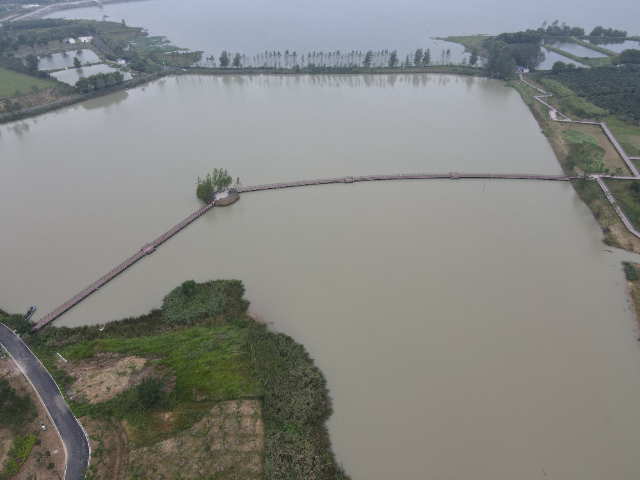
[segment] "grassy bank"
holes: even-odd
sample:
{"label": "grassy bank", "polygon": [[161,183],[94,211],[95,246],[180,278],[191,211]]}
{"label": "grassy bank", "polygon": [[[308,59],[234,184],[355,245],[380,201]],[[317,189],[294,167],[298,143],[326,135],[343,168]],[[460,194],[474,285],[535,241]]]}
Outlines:
{"label": "grassy bank", "polygon": [[[596,182],[584,178],[571,182],[579,196],[590,209],[595,218],[601,226],[604,236],[603,240],[606,244],[631,251],[640,252],[640,239],[630,234],[615,212]],[[543,105],[535,100],[531,101],[532,97],[540,93],[522,82],[517,81],[517,88],[549,142],[565,174],[571,175],[582,172],[578,163],[572,155],[571,143],[567,141],[566,132],[569,128],[578,129],[576,125],[569,126],[563,123],[552,121],[549,116],[548,109]],[[609,153],[609,146],[603,144],[603,160]],[[553,104],[557,100],[556,96],[544,98]],[[530,76],[526,79],[535,85],[541,86]],[[607,141],[599,137],[595,139],[598,144]],[[588,135],[597,136],[595,132],[589,131]],[[615,168],[612,163],[611,167]]]}
{"label": "grassy bank", "polygon": [[[58,382],[74,413],[102,425],[114,418],[129,439],[123,469],[132,478],[152,478],[192,466],[201,461],[212,466],[227,465],[212,476],[210,470],[200,478],[307,478],[328,479],[347,478],[335,462],[325,424],[332,411],[325,379],[303,347],[284,334],[274,334],[246,313],[248,302],[243,299],[244,288],[239,281],[215,281],[199,284],[189,281],[176,288],[165,297],[162,308],[140,317],[108,323],[102,331],[95,327],[60,328],[48,327],[33,335],[26,334],[25,340]],[[163,460],[150,463],[139,459],[159,452]],[[190,456],[183,448],[185,442],[201,453],[201,457]],[[238,432],[229,421],[229,414],[238,419]],[[100,464],[95,464],[92,473],[94,477],[100,474]],[[234,463],[235,450],[242,459]],[[68,364],[59,359],[57,352],[66,358]]]}

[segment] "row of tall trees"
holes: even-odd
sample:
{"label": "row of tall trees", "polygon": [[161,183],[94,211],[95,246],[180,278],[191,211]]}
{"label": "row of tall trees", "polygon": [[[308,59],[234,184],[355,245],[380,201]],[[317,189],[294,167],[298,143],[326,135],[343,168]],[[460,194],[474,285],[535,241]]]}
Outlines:
{"label": "row of tall trees", "polygon": [[[364,53],[360,51],[353,51],[349,53],[343,53],[339,51],[329,52],[310,52],[300,55],[295,51],[286,50],[283,56],[282,52],[275,51],[271,52],[267,51],[251,57],[238,53],[233,54],[224,50],[218,59],[218,65],[213,54],[205,58],[204,65],[208,67],[214,67],[218,66],[222,68],[260,67],[289,69],[313,67],[363,67],[367,68],[386,67],[395,67],[401,64],[397,50],[392,51],[386,50],[375,51],[371,50]],[[419,48],[407,55],[401,65],[407,67],[419,67],[433,65],[431,50]],[[451,49],[442,50],[438,64],[451,65]],[[461,64],[475,66],[478,61],[478,52],[472,52],[469,61],[465,58]]]}
{"label": "row of tall trees", "polygon": [[547,21],[543,22],[542,26],[536,31],[542,35],[555,36],[583,36],[585,32],[584,28],[578,27],[571,27],[564,22],[561,25],[557,19],[550,24],[549,25]]}

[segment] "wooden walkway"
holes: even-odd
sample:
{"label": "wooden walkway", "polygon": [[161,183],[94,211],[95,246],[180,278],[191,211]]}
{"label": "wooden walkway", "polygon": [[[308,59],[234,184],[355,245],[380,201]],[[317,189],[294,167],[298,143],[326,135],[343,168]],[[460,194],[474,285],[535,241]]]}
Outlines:
{"label": "wooden walkway", "polygon": [[395,180],[424,179],[510,179],[533,180],[562,181],[568,181],[578,178],[574,176],[558,175],[521,174],[479,173],[467,173],[449,172],[451,173],[417,174],[377,175],[363,176],[352,176],[301,181],[278,183],[253,186],[238,188],[236,192],[241,193],[284,188],[341,183],[350,183],[372,181]]}
{"label": "wooden walkway", "polygon": [[184,228],[207,211],[213,207],[215,202],[206,205],[194,213],[165,233],[152,242],[144,246],[132,256],[80,292],[44,317],[32,328],[32,332],[36,332],[46,325],[54,320],[112,279],[146,255],[154,251],[158,246]]}
{"label": "wooden walkway", "polygon": [[[350,184],[358,182],[394,180],[427,179],[500,179],[524,180],[567,181],[574,180],[578,176],[528,174],[470,173],[449,172],[449,173],[352,176],[289,182],[243,187],[237,189],[237,193],[244,193],[276,189],[316,185],[337,184],[335,183]],[[44,317],[33,327],[32,332],[35,332],[54,320],[143,257],[152,252],[160,245],[199,217],[214,206],[215,201],[208,204],[194,213],[157,239],[141,248],[138,252],[93,283],[72,298]],[[631,160],[640,158],[627,156],[619,143],[605,123],[578,121],[582,123],[600,125],[631,171],[633,176],[617,177],[609,175],[591,175],[592,179],[596,180],[613,206],[625,225],[631,233],[640,238],[640,232],[636,231],[629,220],[616,203],[615,199],[604,182],[603,177],[622,179],[640,179],[640,173]],[[528,82],[520,75],[522,81],[543,94],[533,98],[550,109],[551,118],[556,121],[567,122],[575,121],[558,111],[542,99],[551,95]]]}
{"label": "wooden walkway", "polygon": [[[283,188],[341,183],[348,184],[356,182],[369,181],[419,179],[510,179],[533,180],[569,181],[577,177],[557,175],[484,173],[465,173],[452,172],[440,174],[410,174],[388,175],[353,176],[281,183],[244,187],[236,189],[238,193],[242,193]],[[132,256],[44,317],[32,328],[32,332],[36,332],[54,320],[67,311],[146,255],[151,253],[161,244],[183,229],[214,206],[216,202],[212,202],[194,213],[152,242],[144,246]]]}

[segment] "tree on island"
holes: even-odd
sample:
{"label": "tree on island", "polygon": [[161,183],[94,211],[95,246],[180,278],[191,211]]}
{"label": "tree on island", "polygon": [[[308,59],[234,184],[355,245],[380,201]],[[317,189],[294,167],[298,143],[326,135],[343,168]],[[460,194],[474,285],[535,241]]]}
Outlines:
{"label": "tree on island", "polygon": [[78,69],[81,68],[81,61],[77,58],[79,57],[74,57],[73,62],[74,67]]}
{"label": "tree on island", "polygon": [[226,68],[229,66],[230,62],[229,56],[226,50],[224,50],[219,58],[220,66],[222,68]]}
{"label": "tree on island", "polygon": [[[226,169],[216,169],[210,174],[208,173],[204,179],[197,178],[197,187],[196,194],[198,198],[204,200],[205,202],[209,200],[214,193],[220,191],[228,189],[233,182],[233,179]],[[236,183],[240,185],[240,179],[238,178]]]}

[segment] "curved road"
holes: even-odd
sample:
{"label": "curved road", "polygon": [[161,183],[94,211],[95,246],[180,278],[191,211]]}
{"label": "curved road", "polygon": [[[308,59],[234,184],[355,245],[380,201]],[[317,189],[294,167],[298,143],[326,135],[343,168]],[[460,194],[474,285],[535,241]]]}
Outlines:
{"label": "curved road", "polygon": [[63,442],[66,454],[65,480],[77,480],[84,477],[82,473],[88,466],[90,458],[90,448],[85,431],[70,410],[63,397],[56,383],[40,362],[30,350],[12,330],[0,323],[0,343],[16,363],[31,383],[45,406]]}

